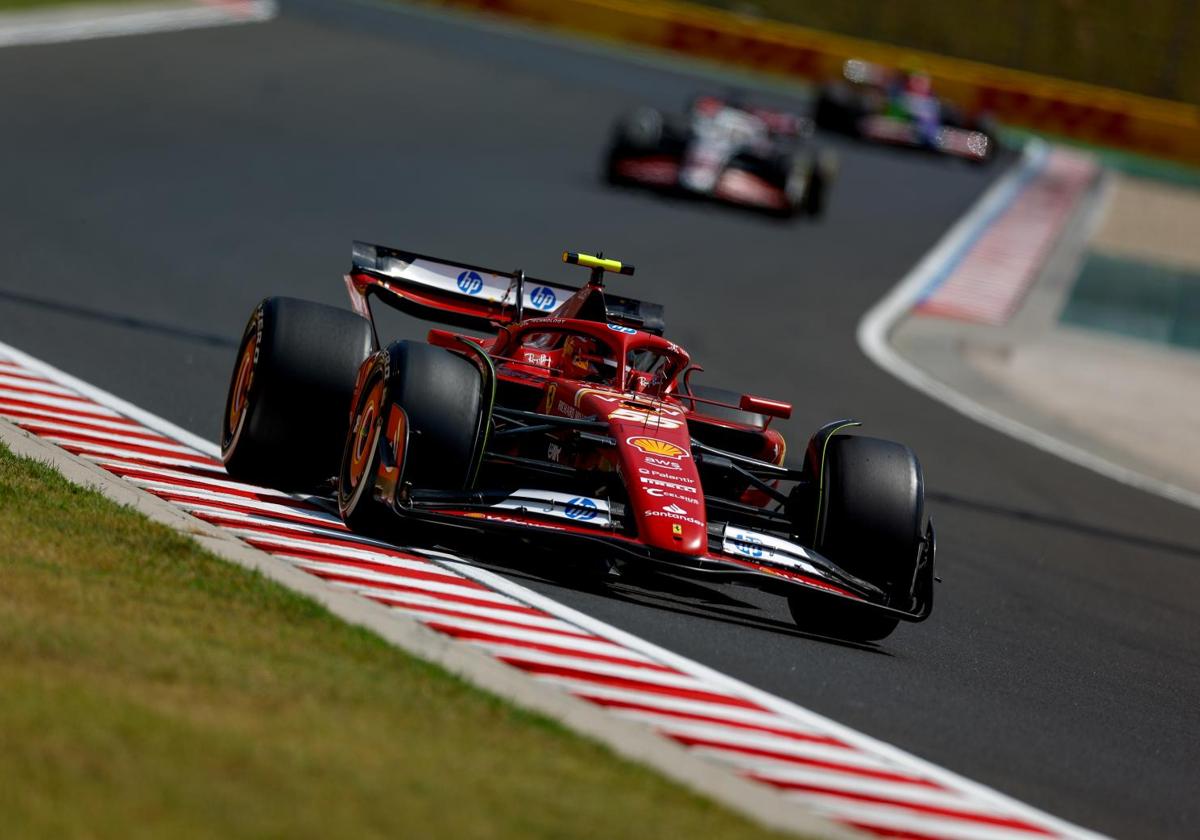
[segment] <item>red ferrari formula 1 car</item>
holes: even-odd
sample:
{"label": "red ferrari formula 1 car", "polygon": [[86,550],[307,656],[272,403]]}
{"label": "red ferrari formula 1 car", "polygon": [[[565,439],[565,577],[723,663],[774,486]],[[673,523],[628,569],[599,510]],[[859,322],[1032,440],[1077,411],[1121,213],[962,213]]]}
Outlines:
{"label": "red ferrari formula 1 car", "polygon": [[[709,581],[734,581],[785,595],[802,629],[843,638],[872,641],[887,636],[901,620],[921,621],[931,613],[935,546],[932,525],[923,518],[923,475],[912,450],[893,442],[848,434],[855,421],[828,423],[809,440],[802,470],[784,467],[784,438],[769,424],[792,411],[785,402],[694,385],[695,367],[684,349],[663,337],[662,306],[606,293],[605,272],[633,274],[633,266],[582,254],[564,254],[564,261],[592,269],[582,289],[363,243],[355,243],[348,285],[354,312],[290,298],[268,297],[255,308],[243,336],[223,416],[222,451],[227,470],[238,479],[286,490],[333,489],[342,518],[355,532],[405,541],[436,528],[440,542],[457,535],[510,534],[579,556],[594,555],[616,573],[636,567]],[[376,298],[407,312],[490,333],[483,339],[432,328],[426,341],[380,342],[370,304]]]}

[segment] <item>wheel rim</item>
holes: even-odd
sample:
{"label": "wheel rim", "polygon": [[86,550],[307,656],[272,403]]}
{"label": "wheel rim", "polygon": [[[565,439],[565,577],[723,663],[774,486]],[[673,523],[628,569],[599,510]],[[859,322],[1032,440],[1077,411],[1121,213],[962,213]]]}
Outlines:
{"label": "wheel rim", "polygon": [[227,425],[231,438],[238,429],[243,419],[248,401],[249,390],[252,383],[258,342],[257,331],[254,331],[247,342],[239,360],[238,367],[230,397],[227,420]]}
{"label": "wheel rim", "polygon": [[375,448],[379,430],[384,382],[381,378],[372,385],[365,398],[351,430],[347,483],[352,490],[358,488],[366,471]]}

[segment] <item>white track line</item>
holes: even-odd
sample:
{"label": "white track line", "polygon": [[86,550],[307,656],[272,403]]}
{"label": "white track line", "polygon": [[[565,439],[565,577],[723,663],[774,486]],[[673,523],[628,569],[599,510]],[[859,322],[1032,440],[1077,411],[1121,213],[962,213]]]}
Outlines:
{"label": "white track line", "polygon": [[913,307],[953,260],[962,253],[1012,200],[1045,153],[1043,144],[1034,140],[1028,145],[1019,162],[992,186],[903,279],[861,319],[857,329],[857,341],[862,352],[883,369],[907,384],[971,419],[1045,452],[1137,489],[1152,493],[1196,509],[1200,509],[1200,493],[1148,476],[1006,416],[974,400],[935,378],[901,356],[893,349],[888,339],[893,328]]}
{"label": "white track line", "polygon": [[187,5],[166,5],[159,7],[128,5],[55,9],[47,11],[11,13],[0,16],[0,47],[59,43],[109,37],[168,32],[225,25],[266,21],[278,14],[276,0],[217,0]]}

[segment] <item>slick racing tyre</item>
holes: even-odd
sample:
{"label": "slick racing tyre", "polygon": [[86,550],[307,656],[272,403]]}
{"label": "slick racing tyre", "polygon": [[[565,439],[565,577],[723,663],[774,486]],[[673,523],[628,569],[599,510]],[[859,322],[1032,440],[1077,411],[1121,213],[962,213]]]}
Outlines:
{"label": "slick racing tyre", "polygon": [[295,298],[272,297],[264,299],[252,314],[241,340],[222,419],[221,442],[222,457],[229,475],[238,480],[284,490],[312,489],[337,473],[357,370],[372,349],[373,337],[369,321],[351,312]]}
{"label": "slick racing tyre", "polygon": [[854,89],[844,83],[833,83],[822,87],[819,92],[813,115],[816,125],[823,130],[852,135],[858,135],[858,122],[869,111],[862,99]]}
{"label": "slick racing tyre", "polygon": [[618,145],[633,151],[649,152],[656,151],[663,142],[665,123],[663,115],[655,109],[644,107],[634,111],[622,119],[618,126],[616,138]]}
{"label": "slick racing tyre", "polygon": [[343,520],[355,531],[377,533],[385,527],[387,512],[397,488],[402,484],[420,489],[465,490],[473,482],[480,439],[486,430],[483,416],[486,409],[482,375],[470,361],[445,349],[418,342],[398,341],[369,358],[356,395],[339,471],[338,503]]}
{"label": "slick racing tyre", "polygon": [[839,163],[836,153],[831,150],[826,149],[819,151],[812,163],[808,184],[803,196],[800,209],[811,218],[819,218],[824,214],[827,203],[829,189],[838,171]]}
{"label": "slick racing tyre", "polygon": [[815,168],[810,175],[799,209],[805,214],[813,218],[819,218],[824,211],[826,196],[826,186],[825,177]]}
{"label": "slick racing tyre", "polygon": [[656,109],[641,107],[622,117],[618,122],[605,159],[604,170],[605,177],[611,184],[632,184],[635,180],[618,173],[618,163],[625,159],[661,155],[682,158],[687,144],[688,130],[675,120],[669,119]]}
{"label": "slick racing tyre", "polygon": [[[870,582],[887,593],[890,606],[905,606],[911,597],[922,543],[923,501],[923,474],[913,451],[895,442],[860,436],[835,436],[829,440],[824,462],[815,543],[816,550],[847,571]],[[798,626],[828,635],[864,641],[883,639],[895,629],[900,619],[847,602],[802,591],[789,599],[789,605]]]}

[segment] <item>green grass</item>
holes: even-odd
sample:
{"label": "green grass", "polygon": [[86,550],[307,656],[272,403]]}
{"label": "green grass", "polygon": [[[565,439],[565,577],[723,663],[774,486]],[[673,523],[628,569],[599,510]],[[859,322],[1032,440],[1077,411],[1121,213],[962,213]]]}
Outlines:
{"label": "green grass", "polygon": [[315,603],[204,552],[194,542],[0,447],[0,805],[4,837],[384,837],[457,838],[670,837],[743,838],[771,836],[726,811],[540,717],[520,711],[337,620]]}

